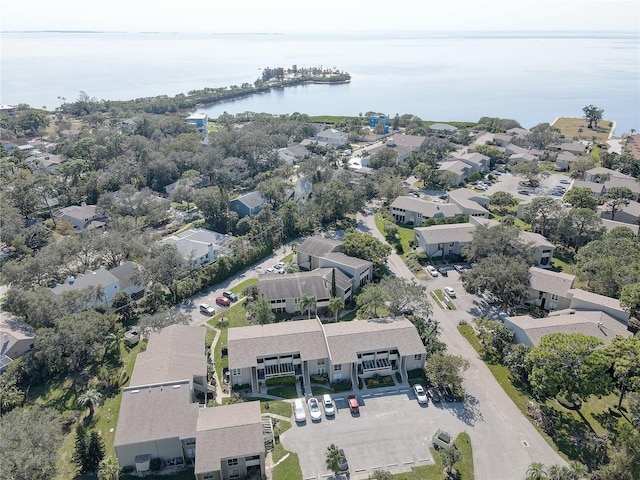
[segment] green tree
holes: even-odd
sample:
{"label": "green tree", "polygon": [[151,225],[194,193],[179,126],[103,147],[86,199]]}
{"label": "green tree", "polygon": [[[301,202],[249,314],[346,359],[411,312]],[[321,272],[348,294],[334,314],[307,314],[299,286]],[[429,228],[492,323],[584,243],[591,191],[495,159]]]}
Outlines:
{"label": "green tree", "polygon": [[311,315],[311,310],[316,307],[317,303],[317,299],[315,296],[311,296],[304,293],[300,298],[300,302],[299,303],[301,312],[307,311],[309,320]]}
{"label": "green tree", "polygon": [[383,243],[372,235],[366,233],[350,230],[344,236],[343,242],[344,254],[363,259],[371,262],[377,265],[382,265],[386,264],[387,258],[391,251],[391,247]]}
{"label": "green tree", "polygon": [[505,211],[508,208],[514,206],[518,204],[518,200],[511,194],[507,192],[502,191],[498,191],[489,197],[492,205],[499,207],[501,211]]}
{"label": "green tree", "polygon": [[563,198],[565,202],[569,203],[574,208],[587,208],[594,211],[597,211],[598,201],[591,191],[589,187],[579,187],[577,188],[573,188],[566,193]]}
{"label": "green tree", "polygon": [[506,353],[503,359],[504,363],[512,374],[524,381],[528,381],[528,372],[526,366],[525,358],[531,347],[523,344],[515,344]]}
{"label": "green tree", "polygon": [[512,166],[510,169],[512,174],[516,176],[525,178],[530,186],[538,186],[540,177],[549,177],[550,172],[542,169],[537,161],[526,162],[526,161]]}
{"label": "green tree", "polygon": [[264,295],[260,295],[255,301],[249,304],[248,309],[250,313],[253,317],[256,323],[262,325],[272,323],[275,319],[275,315],[272,310],[270,301]]}
{"label": "green tree", "polygon": [[89,408],[89,418],[92,418],[94,413],[94,409],[99,406],[102,402],[102,395],[95,389],[88,389],[78,396],[77,400],[77,404],[82,407]]}
{"label": "green tree", "polygon": [[329,312],[335,317],[334,319],[336,323],[338,320],[338,316],[341,310],[344,306],[344,302],[342,298],[338,297],[331,297],[328,304],[328,308]]}
{"label": "green tree", "polygon": [[386,305],[390,316],[399,316],[410,312],[415,315],[425,318],[430,317],[432,312],[432,304],[429,298],[427,287],[405,278],[388,276],[382,279],[378,286],[385,292],[384,297],[388,299]]}
{"label": "green tree", "polygon": [[560,138],[560,130],[547,123],[541,123],[531,128],[530,132],[527,136],[527,140],[531,142],[536,148],[545,149],[550,145],[554,143],[557,143]]}
{"label": "green tree", "polygon": [[450,384],[455,392],[460,396],[464,391],[462,385],[463,378],[462,375],[468,369],[470,365],[468,361],[459,355],[453,355],[442,353],[435,353],[427,359],[424,370],[426,377],[432,385],[446,384]]}
{"label": "green tree", "polygon": [[523,208],[523,218],[526,222],[531,224],[533,232],[539,231],[543,236],[547,236],[551,227],[558,219],[562,210],[560,204],[550,197],[536,197],[527,205]]}
{"label": "green tree", "polygon": [[140,318],[138,325],[139,330],[145,334],[148,334],[152,332],[158,332],[168,326],[176,324],[188,325],[191,321],[191,317],[187,314],[173,309],[169,309],[150,315],[146,315]]}
{"label": "green tree", "polygon": [[538,346],[532,348],[527,355],[525,360],[529,374],[529,382],[535,394],[541,397],[549,397],[562,396],[574,404],[579,404],[581,400],[592,394],[604,394],[610,389],[610,379],[607,373],[612,363],[606,352],[599,348],[604,343],[596,338],[579,333],[567,334],[557,333],[544,336]]}
{"label": "green tree", "polygon": [[640,336],[637,335],[627,338],[619,336],[614,337],[610,345],[605,348],[613,361],[613,375],[618,384],[620,389],[620,393],[617,408],[621,409],[622,401],[627,389],[635,390],[640,389]]}
{"label": "green tree", "polygon": [[326,457],[325,462],[328,470],[334,474],[336,477],[340,472],[341,463],[344,461],[344,455],[341,449],[336,446],[335,444],[331,444],[327,449],[325,453]]}
{"label": "green tree", "polygon": [[588,208],[573,208],[567,211],[561,212],[558,222],[557,233],[561,238],[565,239],[567,245],[573,246],[576,251],[584,245],[592,241],[601,237],[605,230],[604,226],[600,217],[597,212]]}
{"label": "green tree", "polygon": [[590,129],[597,128],[598,123],[603,117],[604,110],[596,107],[593,105],[590,105],[583,107],[584,117],[588,122],[588,128]]}
{"label": "green tree", "polygon": [[89,435],[87,442],[87,460],[86,471],[90,471],[93,472],[97,470],[101,462],[104,458],[106,451],[104,443],[100,435],[96,430],[92,430]]}
{"label": "green tree", "polygon": [[492,255],[501,255],[512,257],[528,258],[530,256],[529,249],[520,238],[520,231],[516,226],[501,224],[491,227],[479,226],[473,231],[471,241],[466,243],[463,247],[462,253],[468,261],[473,262],[477,261]]}
{"label": "green tree", "polygon": [[633,200],[634,196],[633,192],[627,187],[611,187],[606,192],[604,196],[606,200],[605,206],[608,206],[611,216],[611,220],[615,220],[615,214],[622,208],[629,205],[630,201]]}
{"label": "green tree", "polygon": [[370,318],[368,317],[378,318],[378,309],[383,307],[390,298],[384,289],[380,285],[371,283],[364,286],[357,297],[356,302],[358,306],[358,314],[363,318]]}
{"label": "green tree", "polygon": [[87,472],[87,465],[89,464],[87,444],[88,439],[86,429],[81,423],[76,426],[74,449],[72,460],[79,468],[81,473]]}
{"label": "green tree", "polygon": [[26,409],[18,409],[2,415],[0,419],[0,471],[2,478],[9,478],[13,480],[50,480],[56,476],[56,465],[62,440],[62,421],[59,413],[51,408],[43,408],[36,405]]}
{"label": "green tree", "polygon": [[463,460],[462,454],[455,444],[452,444],[448,446],[439,450],[439,453],[441,457],[444,469],[447,475],[451,475],[453,470],[454,465],[459,462]]}
{"label": "green tree", "polygon": [[631,284],[627,284],[623,286],[620,295],[620,302],[623,308],[630,313],[631,316],[638,318],[640,318],[640,283],[633,283]]}
{"label": "green tree", "polygon": [[493,254],[474,263],[472,270],[464,271],[461,275],[462,284],[467,292],[474,293],[488,291],[505,306],[510,307],[518,305],[522,299],[526,297],[529,280],[529,265],[521,258]]}

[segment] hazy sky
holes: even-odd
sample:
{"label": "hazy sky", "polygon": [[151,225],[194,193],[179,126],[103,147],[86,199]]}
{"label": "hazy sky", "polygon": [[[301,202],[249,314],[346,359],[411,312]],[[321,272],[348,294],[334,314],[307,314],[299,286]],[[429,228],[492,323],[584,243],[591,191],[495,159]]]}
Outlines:
{"label": "hazy sky", "polygon": [[172,31],[177,32],[224,32],[384,31],[491,30],[556,30],[565,31],[588,30],[640,31],[640,2],[636,0],[321,0],[317,1],[293,0],[23,0],[2,0],[0,8],[1,27],[3,31],[26,30]]}

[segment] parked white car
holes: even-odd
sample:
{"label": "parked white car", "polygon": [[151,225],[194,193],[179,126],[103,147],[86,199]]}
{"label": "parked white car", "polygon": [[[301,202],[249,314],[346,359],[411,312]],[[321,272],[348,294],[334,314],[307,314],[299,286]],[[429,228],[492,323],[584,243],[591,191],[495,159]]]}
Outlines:
{"label": "parked white car", "polygon": [[318,400],[314,397],[310,397],[308,401],[309,410],[310,412],[310,416],[312,421],[320,421],[322,418],[322,413]]}
{"label": "parked white car", "polygon": [[437,269],[434,267],[430,265],[426,267],[426,270],[430,273],[432,277],[437,277],[438,275]]}
{"label": "parked white car", "polygon": [[455,290],[451,287],[448,286],[444,288],[446,294],[451,298],[456,298],[456,294]]}
{"label": "parked white car", "polygon": [[322,398],[322,403],[324,408],[325,414],[327,417],[334,416],[335,414],[335,405],[330,395],[328,394],[324,394]]}
{"label": "parked white car", "polygon": [[419,384],[414,384],[413,389],[417,399],[418,403],[423,404],[427,404],[428,402],[428,397],[426,392],[423,386]]}
{"label": "parked white car", "polygon": [[304,406],[304,403],[302,399],[295,399],[293,405],[293,409],[295,422],[302,423],[306,421],[306,414]]}

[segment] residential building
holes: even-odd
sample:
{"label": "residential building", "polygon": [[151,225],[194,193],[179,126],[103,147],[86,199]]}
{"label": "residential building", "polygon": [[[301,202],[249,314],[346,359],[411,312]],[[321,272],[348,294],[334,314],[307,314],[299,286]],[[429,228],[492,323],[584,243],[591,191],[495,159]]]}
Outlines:
{"label": "residential building", "polygon": [[[59,284],[49,290],[54,298],[59,298],[64,292],[80,291],[92,287],[101,287],[104,293],[104,297],[95,301],[99,303],[105,302],[109,306],[113,298],[120,290],[119,279],[110,272],[103,268],[95,270],[88,270],[83,274],[81,273],[74,277],[69,277],[63,284]],[[85,307],[90,308],[95,307],[95,303],[91,302]]]}
{"label": "residential building", "polygon": [[475,217],[489,218],[489,213],[488,209],[490,204],[490,200],[487,196],[480,194],[472,189],[464,188],[459,188],[448,192],[447,197],[447,201],[458,206],[461,210],[463,215],[467,215]]}
{"label": "residential building", "polygon": [[328,145],[336,147],[342,146],[348,143],[348,135],[345,133],[335,129],[331,128],[318,133],[314,138],[316,140],[320,142],[324,142]]}
{"label": "residential building", "polygon": [[208,133],[208,115],[205,113],[193,113],[185,119],[187,123],[194,125],[198,131],[204,134]]}
{"label": "residential building", "polygon": [[84,201],[81,205],[69,206],[56,211],[53,215],[58,219],[68,220],[73,226],[75,230],[87,230],[99,228],[104,228],[107,216],[97,211],[96,205],[87,205]]}
{"label": "residential building", "polygon": [[12,361],[34,349],[35,335],[35,329],[19,318],[6,311],[0,311],[0,373],[4,372]]}
{"label": "residential building", "polygon": [[265,473],[265,450],[260,409],[258,402],[207,408],[196,400],[206,391],[207,362],[205,352],[205,329],[196,326],[174,325],[150,335],[147,350],[138,355],[129,387],[123,389],[114,445],[120,467],[132,467],[140,474],[149,471],[151,459],[159,459],[164,470],[169,471],[181,468],[189,461],[194,462],[196,479],[228,480],[245,477],[249,473]]}
{"label": "residential building", "polygon": [[522,303],[537,306],[545,310],[559,310],[570,309],[584,311],[600,311],[606,313],[619,322],[626,324],[629,318],[629,313],[624,310],[617,299],[585,291],[574,287],[575,275],[551,271],[535,267],[530,267],[530,284],[528,288],[528,296]]}
{"label": "residential building", "polygon": [[[429,257],[438,257],[450,255],[462,255],[464,245],[472,240],[473,234],[479,226],[488,228],[500,224],[498,222],[480,217],[469,217],[469,223],[459,224],[451,224],[414,228],[414,243],[417,249],[424,253]],[[520,231],[520,239],[529,246],[536,265],[543,267],[550,267],[555,247],[541,235],[529,232]]]}
{"label": "residential building", "polygon": [[571,189],[582,188],[589,188],[593,196],[599,197],[603,195],[605,190],[605,184],[588,181],[574,180],[571,186]]}
{"label": "residential building", "polygon": [[258,286],[260,293],[270,301],[273,313],[287,313],[291,314],[304,313],[300,306],[300,300],[303,295],[312,296],[316,298],[316,304],[311,313],[327,307],[332,296],[332,287],[333,277],[335,271],[336,296],[342,299],[346,305],[351,299],[354,287],[352,279],[346,275],[338,268],[319,268],[314,270],[280,275],[276,273],[260,275]]}
{"label": "residential building", "polygon": [[450,172],[446,178],[447,183],[452,186],[457,186],[466,182],[471,172],[471,166],[461,160],[448,160],[444,161],[439,164],[438,172]]}
{"label": "residential building", "polygon": [[239,218],[243,218],[247,216],[256,216],[267,202],[267,200],[261,192],[255,191],[240,196],[230,201],[230,210],[231,210],[237,213]]}
{"label": "residential building", "polygon": [[427,127],[428,130],[435,133],[449,134],[453,134],[457,132],[458,128],[454,126],[444,123],[433,123]]}
{"label": "residential building", "polygon": [[317,237],[310,237],[299,245],[296,254],[297,265],[303,270],[330,269],[335,268],[343,273],[351,282],[353,291],[357,289],[366,283],[370,282],[373,277],[373,263],[359,258],[349,256],[343,253],[343,247],[341,242]]}
{"label": "residential building", "polygon": [[584,176],[584,180],[590,182],[604,183],[606,181],[612,178],[624,178],[633,179],[633,177],[622,173],[615,170],[603,167],[596,167],[585,171]]}
{"label": "residential building", "polygon": [[640,183],[634,177],[624,178],[615,176],[604,182],[605,193],[612,188],[617,187],[623,187],[628,188],[632,192],[634,201],[640,201]]}
{"label": "residential building", "polygon": [[578,311],[569,309],[543,318],[534,318],[528,315],[508,317],[505,321],[505,325],[515,332],[514,342],[531,346],[538,346],[542,338],[546,335],[557,333],[580,333],[598,338],[608,345],[614,337],[619,336],[627,337],[632,335],[624,325],[604,312],[598,311]]}
{"label": "residential building", "polygon": [[587,146],[580,142],[567,141],[569,142],[563,142],[551,145],[548,148],[548,150],[557,151],[561,151],[570,152],[576,155],[580,155],[584,154],[587,150]]}
{"label": "residential building", "polygon": [[410,196],[399,196],[394,200],[390,206],[390,213],[396,222],[412,225],[422,226],[422,222],[430,218],[447,218],[463,214],[462,209],[457,205],[453,203],[445,203],[429,201],[420,199]]}
{"label": "residential building", "polygon": [[139,267],[135,262],[127,261],[108,271],[118,280],[119,290],[128,293],[133,298],[140,298],[144,291],[144,287],[140,285],[135,284],[132,279],[133,275]]}
{"label": "residential building", "polygon": [[[640,219],[640,203],[636,201],[630,201],[628,205],[621,206],[616,212],[614,217],[615,221],[623,223],[630,227],[637,226]],[[606,205],[601,207],[600,208],[600,216],[604,219],[611,220],[611,210]]]}
{"label": "residential building", "polygon": [[292,165],[310,157],[312,153],[304,146],[299,144],[297,145],[293,145],[277,149],[278,157],[284,162],[289,165]]}
{"label": "residential building", "polygon": [[508,165],[515,165],[519,163],[526,162],[533,162],[538,160],[537,157],[529,153],[515,153],[510,155]]}
{"label": "residential building", "polygon": [[194,473],[197,480],[219,479],[226,480],[245,478],[250,475],[265,473],[265,446],[263,436],[263,425],[260,407],[260,402],[246,402],[227,405],[223,408],[217,407],[200,409],[195,440],[197,447]]}
{"label": "residential building", "polygon": [[570,169],[570,165],[575,162],[579,159],[579,157],[570,152],[560,152],[556,155],[555,164],[555,169],[561,171],[567,171]]}
{"label": "residential building", "polygon": [[505,153],[509,155],[520,154],[524,154],[529,153],[529,149],[515,144],[514,143],[510,143],[505,146]]}
{"label": "residential building", "polygon": [[397,372],[405,382],[408,371],[424,367],[426,353],[420,337],[413,324],[405,318],[383,318],[345,322],[341,322],[323,325],[318,319],[296,321],[257,326],[242,327],[230,329],[228,333],[229,364],[232,385],[249,384],[253,392],[259,392],[261,383],[269,379],[284,376],[294,376],[302,378],[307,392],[311,392],[310,376],[316,374],[326,374],[331,382],[346,380],[357,386],[358,378],[368,378],[376,374],[391,375]]}
{"label": "residential building", "polygon": [[493,142],[500,147],[506,147],[513,142],[514,138],[513,136],[506,134],[494,134],[493,137]]}
{"label": "residential building", "polygon": [[220,256],[229,256],[233,254],[232,244],[235,239],[233,236],[201,228],[189,229],[183,232],[166,237],[159,243],[175,245],[183,261],[183,265],[187,268],[195,268],[213,263]]}
{"label": "residential building", "polygon": [[488,172],[490,169],[490,158],[482,154],[478,153],[465,153],[458,157],[455,158],[470,166],[470,173],[476,172],[482,174]]}
{"label": "residential building", "polygon": [[304,202],[309,199],[312,194],[313,188],[312,183],[308,180],[304,178],[298,178],[295,183],[294,188],[289,190],[286,192],[287,198],[296,202]]}
{"label": "residential building", "polygon": [[622,222],[609,220],[601,217],[601,221],[607,232],[613,229],[619,227],[623,227],[628,228],[634,233],[632,234],[638,235],[640,230],[640,226],[637,224],[624,223]]}

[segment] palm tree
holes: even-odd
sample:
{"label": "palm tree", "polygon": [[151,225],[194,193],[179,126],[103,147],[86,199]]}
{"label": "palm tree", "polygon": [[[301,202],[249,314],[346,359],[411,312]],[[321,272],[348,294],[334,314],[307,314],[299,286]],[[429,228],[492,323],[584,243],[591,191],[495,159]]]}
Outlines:
{"label": "palm tree", "polygon": [[118,480],[120,473],[120,468],[116,459],[110,457],[107,459],[101,461],[98,473],[98,480]]}
{"label": "palm tree", "polygon": [[526,473],[527,477],[525,478],[528,480],[546,480],[546,468],[544,464],[540,462],[534,462],[529,465]]}
{"label": "palm tree", "polygon": [[335,322],[337,322],[339,313],[344,306],[344,301],[342,298],[338,297],[332,297],[329,301],[328,305],[328,309],[331,313],[331,314],[335,316]]}
{"label": "palm tree", "polygon": [[580,480],[586,477],[589,471],[585,465],[577,461],[573,461],[569,463],[569,468],[572,476],[572,480]]}
{"label": "palm tree", "polygon": [[340,466],[342,462],[343,458],[343,453],[335,444],[331,444],[327,449],[326,454],[326,463],[327,469],[333,473],[336,477],[340,472]]}
{"label": "palm tree", "polygon": [[95,389],[92,388],[87,390],[78,397],[77,400],[78,405],[82,407],[89,407],[89,417],[92,417],[94,413],[94,409],[102,402],[102,395]]}
{"label": "palm tree", "polygon": [[572,480],[572,473],[569,467],[561,465],[556,464],[549,467],[548,472],[548,480]]}
{"label": "palm tree", "polygon": [[305,294],[304,293],[300,299],[300,308],[301,312],[306,311],[308,312],[308,317],[310,320],[310,315],[311,309],[315,307],[317,303],[317,300],[315,296],[310,296]]}

